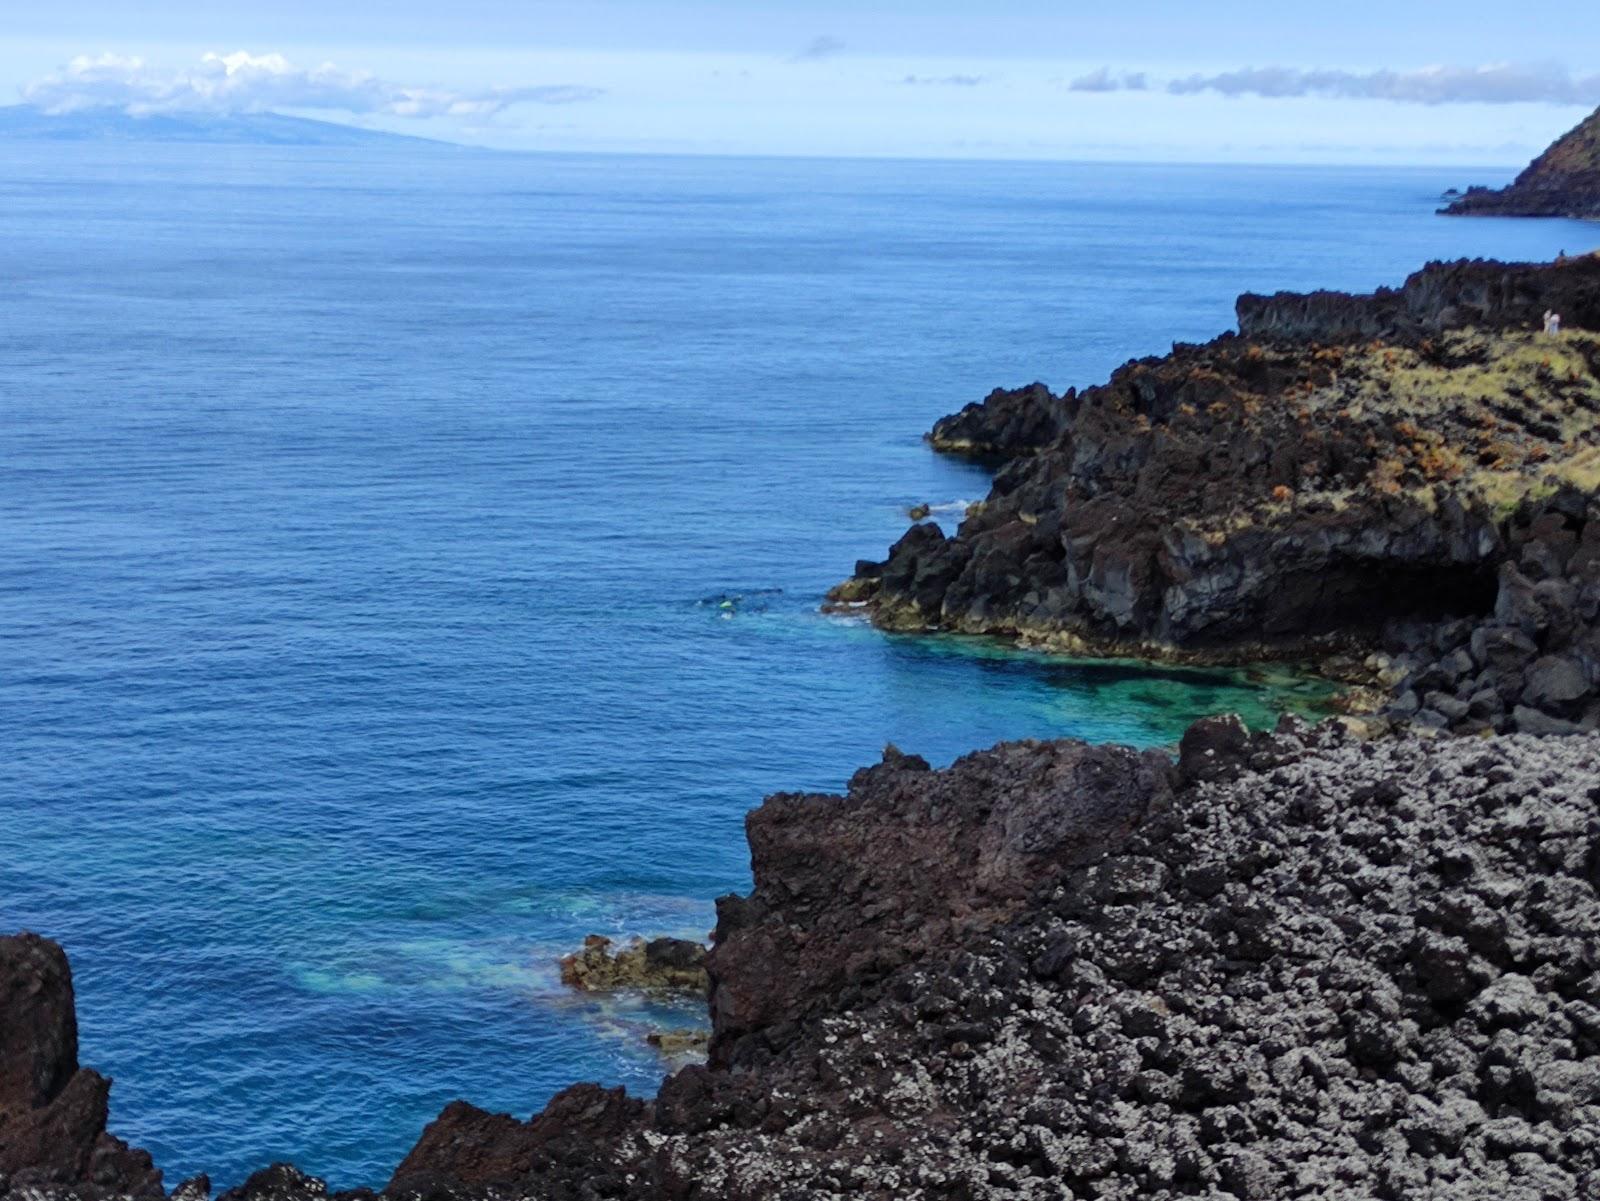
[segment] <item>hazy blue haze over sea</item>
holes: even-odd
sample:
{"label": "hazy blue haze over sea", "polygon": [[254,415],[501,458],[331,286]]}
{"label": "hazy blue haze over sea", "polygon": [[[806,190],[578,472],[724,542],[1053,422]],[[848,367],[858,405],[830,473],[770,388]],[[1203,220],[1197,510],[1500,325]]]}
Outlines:
{"label": "hazy blue haze over sea", "polygon": [[1070,734],[1161,745],[1199,713],[1295,700],[1293,679],[1129,674],[938,639],[893,638],[816,612],[823,590],[904,530],[906,505],[981,497],[984,473],[931,454],[919,439],[932,420],[999,385],[1095,383],[1120,361],[1227,328],[1236,292],[1393,283],[1432,256],[1547,257],[1596,245],[1595,226],[1434,218],[1437,194],[1487,172],[491,156],[474,153],[8,145],[0,156],[0,929],[33,928],[64,941],[77,970],[83,1061],[114,1075],[113,1129],[153,1151],[171,1181],[205,1168],[223,1184],[288,1157],[344,1186],[378,1182],[443,1103],[456,1096],[526,1116],[565,1083],[591,1077],[651,1092],[665,1067],[641,1039],[648,1022],[699,1016],[564,996],[552,961],[589,931],[704,934],[715,894],[747,886],[742,814],[774,789],[837,789],[888,740],[940,762],[1003,738]]}

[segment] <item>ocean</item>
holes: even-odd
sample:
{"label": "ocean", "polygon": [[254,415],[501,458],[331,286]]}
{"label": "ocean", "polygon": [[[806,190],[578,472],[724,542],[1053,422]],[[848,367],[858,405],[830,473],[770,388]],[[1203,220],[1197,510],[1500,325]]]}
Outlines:
{"label": "ocean", "polygon": [[823,591],[898,538],[918,501],[948,525],[988,487],[982,469],[935,455],[920,440],[932,421],[1000,385],[1096,383],[1120,362],[1227,329],[1236,292],[1393,284],[1430,257],[1544,258],[1600,244],[1592,224],[1435,218],[1439,192],[1497,172],[499,155],[415,150],[15,144],[0,146],[0,895],[0,929],[35,929],[65,944],[77,975],[82,1061],[113,1076],[112,1130],[152,1151],[172,1182],[203,1168],[222,1186],[273,1160],[291,1159],[342,1187],[380,1183],[441,1105],[456,1097],[526,1117],[564,1084],[590,1078],[651,1094],[668,1067],[642,1037],[652,1027],[704,1023],[696,1007],[569,996],[554,965],[588,933],[704,936],[716,895],[749,885],[743,814],[773,790],[838,790],[889,741],[938,763],[1005,738],[1062,736],[1166,746],[1197,715],[1236,709],[1258,723],[1325,694],[1293,669],[1187,673],[1055,660],[986,642],[893,636],[818,611]]}

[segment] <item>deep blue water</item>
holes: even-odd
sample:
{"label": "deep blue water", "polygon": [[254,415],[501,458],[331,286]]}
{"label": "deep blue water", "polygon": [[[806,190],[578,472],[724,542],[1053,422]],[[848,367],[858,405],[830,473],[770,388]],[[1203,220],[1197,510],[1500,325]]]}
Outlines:
{"label": "deep blue water", "polygon": [[442,1103],[458,1095],[525,1116],[566,1082],[591,1077],[651,1092],[665,1068],[640,1037],[649,1023],[698,1017],[563,995],[552,962],[590,931],[703,934],[715,895],[748,884],[742,814],[774,789],[836,789],[889,740],[939,762],[1006,737],[1067,734],[1161,745],[1197,714],[1242,707],[1258,719],[1298,696],[1293,678],[1127,673],[946,640],[894,638],[816,612],[822,591],[903,531],[905,505],[981,497],[984,473],[931,454],[919,439],[932,420],[1000,384],[1095,382],[1120,360],[1221,331],[1237,291],[1392,283],[1430,256],[1546,256],[1600,242],[1595,226],[1434,218],[1437,193],[1484,173],[498,156],[289,149],[0,147],[0,871],[0,928],[35,928],[66,943],[78,976],[83,1060],[114,1075],[113,1126],[179,1178],[204,1167],[222,1183],[286,1157],[345,1185],[379,1182]]}

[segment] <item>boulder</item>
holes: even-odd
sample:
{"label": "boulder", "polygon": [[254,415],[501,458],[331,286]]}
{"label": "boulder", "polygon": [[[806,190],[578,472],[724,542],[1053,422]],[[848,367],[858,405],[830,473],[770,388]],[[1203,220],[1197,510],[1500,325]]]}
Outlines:
{"label": "boulder", "polygon": [[660,938],[647,942],[636,937],[613,952],[613,940],[600,934],[586,936],[582,950],[561,958],[560,966],[562,982],[580,991],[600,992],[630,989],[647,992],[705,995],[708,983],[705,967],[707,952],[703,945],[689,940]]}
{"label": "boulder", "polygon": [[1570,657],[1560,656],[1545,656],[1535,661],[1528,669],[1523,696],[1527,704],[1550,713],[1564,711],[1590,694],[1591,684],[1583,665]]}

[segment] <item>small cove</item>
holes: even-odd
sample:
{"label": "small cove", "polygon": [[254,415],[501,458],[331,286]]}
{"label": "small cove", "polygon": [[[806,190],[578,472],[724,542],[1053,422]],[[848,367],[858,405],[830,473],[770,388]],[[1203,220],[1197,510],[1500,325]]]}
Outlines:
{"label": "small cove", "polygon": [[705,935],[715,895],[748,886],[743,814],[771,791],[836,791],[890,742],[939,764],[1002,739],[1067,736],[1168,747],[1195,716],[1236,709],[1254,724],[1322,703],[1327,687],[1286,667],[1195,671],[1063,660],[986,640],[892,636],[817,611],[824,591],[904,532],[908,504],[984,495],[986,472],[932,453],[920,439],[933,420],[999,385],[1092,383],[1125,358],[1225,329],[1237,291],[1389,284],[1431,256],[1546,257],[1596,240],[1591,226],[1434,219],[1432,199],[1468,173],[492,156],[75,146],[4,148],[0,375],[6,448],[0,467],[2,769],[0,923],[61,939],[77,972],[83,1059],[115,1077],[112,1129],[154,1153],[172,1181],[204,1168],[224,1187],[262,1163],[288,1158],[344,1187],[376,1182],[450,1098],[527,1116],[567,1082],[592,1078],[650,1093],[666,1067],[640,1034],[693,1019],[671,1005],[571,997],[556,981],[555,959],[590,933]]}

